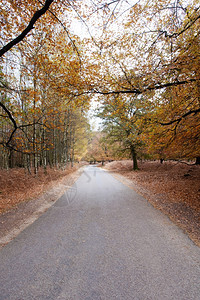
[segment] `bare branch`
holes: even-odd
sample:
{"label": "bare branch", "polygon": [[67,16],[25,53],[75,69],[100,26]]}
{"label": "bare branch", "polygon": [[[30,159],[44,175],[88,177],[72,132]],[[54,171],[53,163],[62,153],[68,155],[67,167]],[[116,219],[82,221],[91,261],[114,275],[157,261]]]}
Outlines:
{"label": "bare branch", "polygon": [[14,46],[23,40],[26,35],[34,28],[34,25],[39,18],[44,14],[45,14],[54,0],[46,0],[44,5],[41,9],[36,11],[34,14],[27,27],[23,30],[21,34],[17,36],[17,37],[7,44],[2,48],[0,50],[0,57],[1,57],[7,52]]}
{"label": "bare branch", "polygon": [[14,128],[17,129],[18,127],[14,118],[13,117],[11,113],[1,101],[0,103],[0,107],[4,108],[3,109],[7,114],[9,118],[13,124]]}
{"label": "bare branch", "polygon": [[96,94],[107,95],[111,95],[118,94],[116,95],[123,94],[132,94],[139,95],[149,91],[153,91],[166,88],[169,87],[182,85],[190,83],[199,81],[200,79],[197,79],[193,78],[191,79],[180,81],[170,82],[163,84],[158,83],[150,86],[145,87],[142,89],[136,89],[136,88],[124,90],[120,90],[114,91],[116,90],[106,91],[101,91],[94,88],[91,89],[91,90],[77,94],[74,94],[74,96],[80,96],[86,94]]}
{"label": "bare branch", "polygon": [[188,112],[184,114],[180,117],[174,120],[170,121],[166,123],[158,123],[165,126],[166,125],[170,125],[174,123],[178,123],[183,119],[192,114],[194,114],[194,115],[198,113],[200,113],[200,108],[193,110],[191,110]]}

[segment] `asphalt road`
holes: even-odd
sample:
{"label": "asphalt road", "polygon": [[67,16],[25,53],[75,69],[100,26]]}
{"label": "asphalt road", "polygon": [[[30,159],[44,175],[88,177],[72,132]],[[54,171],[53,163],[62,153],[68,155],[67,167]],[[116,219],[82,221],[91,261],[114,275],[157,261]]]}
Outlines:
{"label": "asphalt road", "polygon": [[74,186],[37,220],[0,251],[0,299],[27,300],[35,299],[39,300],[52,299],[72,300],[121,299],[126,300],[131,299],[144,300],[148,299],[157,300],[168,300],[172,299],[185,300],[200,299],[200,249],[191,242],[186,235],[165,216],[160,212],[154,209],[146,200],[108,173],[94,166],[88,166]]}

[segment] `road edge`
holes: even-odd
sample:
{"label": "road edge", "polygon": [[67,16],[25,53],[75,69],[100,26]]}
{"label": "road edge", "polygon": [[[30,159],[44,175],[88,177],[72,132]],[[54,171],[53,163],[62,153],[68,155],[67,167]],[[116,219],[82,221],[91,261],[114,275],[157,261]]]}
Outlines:
{"label": "road edge", "polygon": [[[43,214],[54,204],[58,201],[63,194],[74,184],[81,175],[84,170],[85,166],[83,166],[72,173],[67,175],[58,183],[52,184],[52,188],[48,190],[43,194],[39,197],[30,201],[21,203],[16,207],[5,213],[0,216],[0,227],[1,231],[0,242],[0,249],[6,245],[10,242],[24,230],[33,223]],[[15,217],[20,214],[20,218]],[[70,183],[68,182],[70,178]]]}

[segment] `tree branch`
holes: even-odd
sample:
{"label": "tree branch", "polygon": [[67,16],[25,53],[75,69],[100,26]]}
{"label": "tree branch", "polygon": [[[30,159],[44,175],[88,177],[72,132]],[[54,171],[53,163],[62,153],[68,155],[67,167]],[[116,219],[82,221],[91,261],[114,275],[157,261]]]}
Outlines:
{"label": "tree branch", "polygon": [[7,114],[9,118],[13,124],[15,129],[19,128],[18,127],[15,120],[10,112],[2,102],[0,102],[0,107],[4,108],[3,109]]}
{"label": "tree branch", "polygon": [[177,122],[178,123],[184,118],[188,116],[188,115],[200,113],[200,108],[199,108],[195,110],[190,110],[190,111],[184,114],[180,117],[174,120],[170,121],[166,123],[158,123],[165,126],[166,125],[170,125]]}
{"label": "tree branch", "polygon": [[74,96],[80,96],[86,94],[99,94],[103,95],[126,94],[132,94],[139,95],[149,91],[152,91],[162,89],[169,87],[182,85],[194,82],[199,81],[200,79],[189,79],[187,80],[171,82],[170,84],[170,82],[163,84],[157,83],[157,84],[145,87],[142,89],[136,89],[136,88],[124,90],[120,90],[114,91],[115,90],[107,91],[101,91],[94,88],[93,88],[89,91],[83,92],[78,94],[74,94]]}
{"label": "tree branch", "polygon": [[44,5],[41,9],[36,11],[33,16],[28,25],[22,32],[21,34],[17,36],[17,37],[7,44],[2,48],[0,50],[0,57],[1,57],[7,52],[15,45],[22,41],[27,34],[34,28],[34,25],[39,18],[44,14],[45,14],[54,0],[46,0]]}

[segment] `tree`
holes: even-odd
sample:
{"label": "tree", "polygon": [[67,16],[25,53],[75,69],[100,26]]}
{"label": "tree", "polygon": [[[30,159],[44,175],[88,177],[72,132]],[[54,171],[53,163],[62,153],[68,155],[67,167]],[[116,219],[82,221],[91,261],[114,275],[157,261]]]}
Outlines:
{"label": "tree", "polygon": [[[137,2],[130,7],[125,1],[92,1],[91,4],[78,1],[46,1],[42,5],[35,1],[5,1],[0,4],[0,9],[3,16],[1,23],[1,41],[4,46],[2,51],[2,74],[1,87],[3,95],[1,103],[3,131],[4,161],[7,154],[10,158],[10,162],[17,160],[19,164],[28,165],[34,162],[36,170],[38,165],[47,163],[57,165],[75,155],[73,144],[80,129],[77,119],[72,121],[75,115],[80,115],[84,124],[84,118],[80,111],[87,111],[90,98],[95,94],[100,100],[104,99],[103,107],[110,136],[113,131],[119,132],[118,141],[124,149],[128,148],[136,165],[136,153],[140,152],[157,154],[161,156],[190,158],[199,157],[199,130],[198,119],[200,110],[199,101],[199,41],[200,9],[197,0],[184,4],[181,0],[171,4],[170,0]],[[85,25],[90,36],[84,39],[72,34],[69,17],[76,15]],[[131,106],[134,112],[133,116],[128,112]],[[153,145],[156,139],[158,150]]]}
{"label": "tree", "polygon": [[157,154],[159,158],[184,159],[194,159],[195,157],[199,157],[200,141],[199,131],[200,129],[198,113],[196,111],[198,107],[199,103],[197,90],[194,85],[189,85],[186,87],[176,87],[161,94],[157,101],[154,111],[150,117],[151,119],[145,138],[149,145],[149,152]]}
{"label": "tree", "polygon": [[[8,43],[0,49],[0,57],[4,55],[7,52],[14,46],[23,40],[26,36],[34,27],[34,25],[41,16],[47,12],[45,11],[47,11],[54,0],[46,0],[44,4],[41,9],[37,10],[34,14],[26,28],[15,38]],[[18,10],[19,7],[17,7],[20,4],[18,3],[14,3],[12,8],[16,7]],[[4,8],[3,5],[2,8]],[[16,2],[18,2],[17,0]],[[30,3],[29,4],[30,6]],[[6,10],[5,11],[6,13]],[[10,28],[9,29],[10,31]]]}
{"label": "tree", "polygon": [[[171,158],[192,158],[199,157],[199,114],[200,110],[199,101],[199,82],[200,78],[199,69],[199,39],[200,13],[198,3],[194,2],[185,6],[179,1],[172,5],[169,1],[149,1],[142,4],[138,3],[133,7],[128,16],[123,28],[116,38],[115,33],[115,27],[112,32],[105,34],[105,39],[101,42],[102,46],[101,53],[97,53],[97,59],[101,60],[101,69],[98,86],[95,80],[90,93],[96,93],[100,98],[125,97],[128,95],[134,95],[135,99],[140,99],[141,94],[146,100],[143,104],[148,113],[142,121],[147,125],[140,137],[146,141],[146,148],[145,152],[151,155],[155,154],[161,158],[165,156]],[[114,104],[116,110],[118,106]],[[124,127],[126,122],[122,122]],[[127,137],[123,137],[124,142]]]}
{"label": "tree", "polygon": [[[45,33],[44,26],[41,22],[38,26],[37,31],[33,30],[30,37],[31,43],[25,43],[18,46],[17,54],[21,57],[20,68],[16,67],[17,71],[16,74],[20,74],[19,78],[16,78],[8,84],[4,84],[4,89],[10,96],[10,101],[4,105],[2,101],[1,104],[5,113],[3,117],[9,126],[6,130],[4,139],[1,144],[9,150],[12,155],[13,166],[19,165],[27,167],[29,171],[32,164],[34,167],[34,172],[37,173],[38,166],[43,165],[45,170],[47,165],[65,167],[70,160],[73,166],[75,147],[77,143],[79,129],[77,124],[88,123],[83,112],[87,112],[88,108],[89,97],[84,96],[77,98],[72,97],[79,84],[81,73],[79,57],[74,53],[73,46],[70,42],[68,37],[58,30],[56,37],[51,30]],[[79,115],[79,119],[73,116]],[[5,108],[8,103],[9,109]]]}
{"label": "tree", "polygon": [[142,139],[142,133],[144,129],[146,114],[147,116],[148,107],[143,107],[145,102],[147,105],[147,100],[142,97],[132,97],[122,96],[124,97],[118,95],[108,99],[102,103],[102,106],[98,115],[100,117],[104,120],[104,132],[106,132],[106,137],[112,145],[116,143],[117,144],[118,152],[127,153],[132,158],[133,162],[133,169],[136,170],[138,169],[137,158],[137,154],[142,150],[141,148],[144,143]]}
{"label": "tree", "polygon": [[108,155],[107,150],[105,146],[102,142],[103,135],[102,132],[91,132],[89,141],[88,143],[87,152],[84,158],[91,163],[102,162],[102,166],[107,159],[108,161]]}

